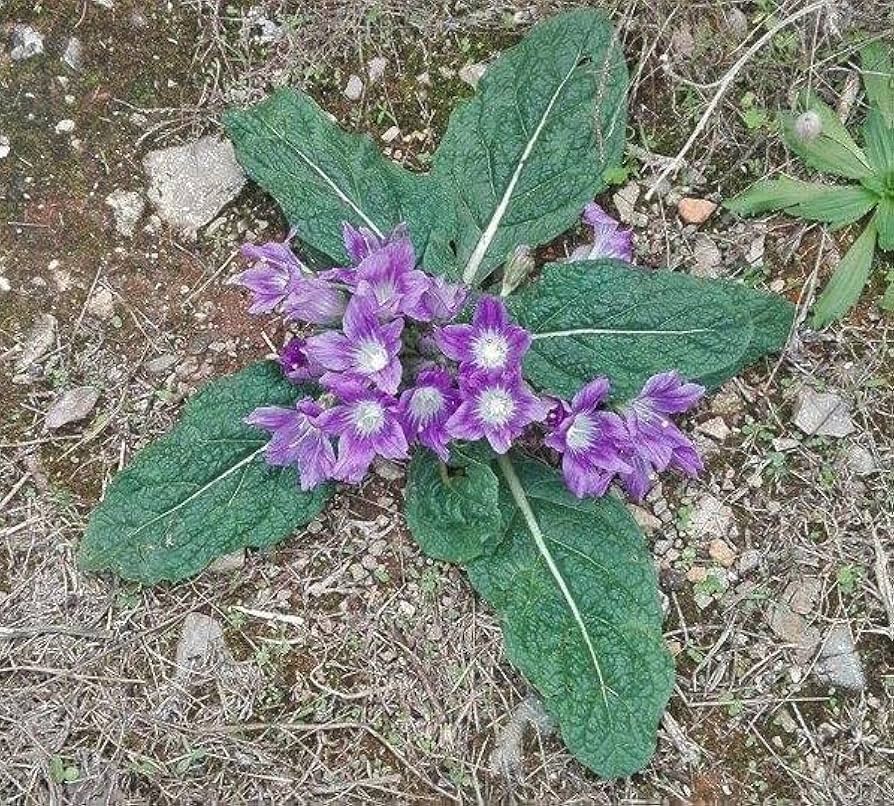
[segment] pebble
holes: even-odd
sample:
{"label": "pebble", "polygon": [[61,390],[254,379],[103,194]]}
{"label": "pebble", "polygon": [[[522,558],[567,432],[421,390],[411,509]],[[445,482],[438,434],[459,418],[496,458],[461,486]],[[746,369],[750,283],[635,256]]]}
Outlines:
{"label": "pebble", "polygon": [[11,142],[8,136],[0,134],[0,159],[4,159],[10,155],[11,151]]}
{"label": "pebble", "polygon": [[759,568],[761,560],[761,552],[755,549],[747,549],[740,555],[737,566],[738,573],[743,576],[748,574]]}
{"label": "pebble", "polygon": [[808,386],[800,391],[797,399],[793,421],[798,428],[808,435],[827,436],[837,438],[845,437],[854,431],[855,427],[851,419],[849,406],[837,393],[819,393]]}
{"label": "pebble", "polygon": [[738,534],[733,509],[710,494],[704,494],[698,499],[693,508],[689,522],[689,529],[695,537],[710,537],[725,538]]}
{"label": "pebble", "polygon": [[0,274],[0,293],[8,293],[11,289],[11,284],[8,278]]}
{"label": "pebble", "polygon": [[709,556],[717,563],[725,568],[729,568],[734,564],[736,557],[736,550],[721,538],[716,538],[710,542],[708,550]]}
{"label": "pebble", "polygon": [[159,215],[170,225],[191,234],[214,218],[222,208],[239,194],[246,182],[246,177],[236,159],[231,141],[209,135],[184,145],[150,151],[142,161],[149,179],[148,199],[157,207]]}
{"label": "pebble", "polygon": [[381,138],[384,142],[389,143],[393,142],[400,134],[400,128],[396,126],[392,126],[382,134]]}
{"label": "pebble", "polygon": [[62,119],[55,126],[55,132],[58,134],[64,134],[73,132],[76,125],[74,120],[70,119]]}
{"label": "pebble", "polygon": [[87,303],[86,308],[87,313],[103,321],[109,321],[115,316],[115,308],[114,295],[111,290],[105,287],[99,287],[93,293]]}
{"label": "pebble", "polygon": [[620,221],[626,224],[630,225],[635,223],[635,205],[640,195],[641,189],[638,183],[632,181],[613,194],[612,200],[617,211]]}
{"label": "pebble", "polygon": [[132,237],[145,209],[145,201],[139,192],[116,189],[105,198],[105,204],[111,208],[114,218],[116,231],[124,237]]}
{"label": "pebble", "polygon": [[81,386],[68,390],[52,404],[45,418],[45,427],[50,430],[54,430],[74,422],[82,420],[88,416],[95,406],[100,394],[97,388],[90,386]]}
{"label": "pebble", "polygon": [[460,80],[474,88],[476,88],[480,80],[486,72],[487,65],[483,63],[476,63],[474,64],[467,64],[460,69],[458,75]]}
{"label": "pebble", "polygon": [[176,355],[170,353],[166,353],[149,360],[144,365],[145,369],[151,374],[162,374],[168,371],[176,364],[178,359]]}
{"label": "pebble", "polygon": [[686,579],[692,583],[697,584],[706,580],[708,575],[707,569],[701,566],[694,566],[689,569],[686,575]]}
{"label": "pebble", "polygon": [[705,199],[693,197],[684,197],[679,202],[677,206],[678,213],[683,222],[689,224],[703,224],[714,212],[718,206],[715,202]]}
{"label": "pebble", "polygon": [[694,276],[715,279],[721,276],[720,268],[722,261],[722,253],[712,238],[703,233],[698,233],[693,249],[693,265],[690,273]]}
{"label": "pebble", "polygon": [[388,64],[388,60],[380,55],[369,60],[367,64],[368,77],[371,83],[375,83],[381,81],[384,76],[385,71]]}
{"label": "pebble", "polygon": [[175,653],[175,666],[174,677],[177,679],[188,676],[193,668],[202,666],[210,661],[216,653],[226,653],[222,624],[217,619],[198,612],[192,612],[185,617]]}
{"label": "pebble", "polygon": [[239,550],[238,551],[223,555],[214,560],[208,567],[208,571],[212,573],[230,573],[239,570],[245,566],[245,550]]}
{"label": "pebble", "polygon": [[822,590],[822,583],[817,577],[805,577],[798,580],[794,580],[788,584],[783,595],[783,599],[796,614],[807,615],[813,611],[816,601]]}
{"label": "pebble", "polygon": [[57,324],[56,318],[50,314],[40,314],[36,318],[30,329],[23,337],[21,353],[16,361],[15,368],[17,372],[22,372],[41,358],[55,344]]}
{"label": "pebble", "polygon": [[628,509],[636,522],[646,534],[652,534],[662,526],[661,520],[644,508],[632,503],[628,503]]}
{"label": "pebble", "polygon": [[92,0],[95,5],[99,6],[108,10],[114,10],[114,0]]}
{"label": "pebble", "polygon": [[855,691],[862,691],[865,687],[866,681],[862,663],[854,645],[850,630],[847,625],[835,625],[829,631],[823,643],[813,672],[821,682]]}
{"label": "pebble", "polygon": [[39,32],[30,26],[22,24],[13,26],[11,41],[12,47],[10,52],[10,56],[13,61],[21,61],[43,53],[44,51],[44,38]]}
{"label": "pebble", "polygon": [[846,462],[851,471],[858,476],[865,476],[874,473],[878,468],[874,457],[871,451],[861,445],[855,444],[847,448],[846,457]]}
{"label": "pebble", "polygon": [[80,71],[83,67],[83,47],[81,41],[76,37],[73,36],[68,39],[61,61],[73,70]]}
{"label": "pebble", "polygon": [[697,425],[696,430],[718,441],[723,442],[730,435],[731,431],[722,418],[718,416]]}
{"label": "pebble", "polygon": [[362,97],[364,88],[361,78],[355,74],[351,74],[343,91],[344,96],[349,100],[354,101],[358,101]]}

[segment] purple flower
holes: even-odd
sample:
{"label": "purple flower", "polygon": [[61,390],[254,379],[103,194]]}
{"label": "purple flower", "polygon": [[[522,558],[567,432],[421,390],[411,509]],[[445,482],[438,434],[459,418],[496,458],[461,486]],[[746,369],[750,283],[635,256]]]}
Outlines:
{"label": "purple flower", "polygon": [[549,406],[536,396],[522,380],[520,372],[516,371],[496,377],[486,373],[468,373],[460,377],[461,405],[448,420],[445,427],[449,435],[454,438],[473,441],[485,438],[496,452],[502,454],[508,450],[512,441],[530,424],[545,419],[549,411]]}
{"label": "purple flower", "polygon": [[389,243],[365,258],[356,269],[355,276],[355,294],[375,302],[380,316],[387,317],[408,314],[419,306],[422,296],[431,287],[431,278],[423,272],[415,269],[415,256],[412,245],[408,238],[400,238]]}
{"label": "purple flower", "polygon": [[356,228],[348,222],[344,222],[342,227],[345,249],[352,261],[356,265],[383,246],[383,239],[371,230],[364,227]]}
{"label": "purple flower", "polygon": [[624,457],[632,469],[620,475],[631,497],[641,499],[650,486],[654,473],[673,468],[692,477],[703,469],[703,462],[690,439],[683,434],[667,415],[685,411],[698,403],[706,390],[700,385],[685,382],[676,371],[671,371],[655,375],[648,379],[639,395],[627,405],[623,413],[629,440],[628,454]]}
{"label": "purple flower", "polygon": [[242,256],[254,263],[249,269],[235,275],[230,279],[230,283],[244,286],[252,292],[253,300],[249,309],[249,313],[265,313],[274,310],[303,280],[304,267],[289,247],[290,234],[284,242],[269,242],[262,245],[244,244],[240,249]]}
{"label": "purple flower", "polygon": [[418,438],[419,442],[434,451],[443,461],[447,461],[449,454],[447,447],[450,437],[446,428],[446,422],[456,409],[459,403],[459,394],[451,374],[443,368],[432,368],[421,371],[417,376],[415,386],[401,394],[398,415],[408,438]]}
{"label": "purple flower", "polygon": [[446,281],[441,277],[428,277],[428,286],[414,304],[404,305],[404,311],[409,317],[422,322],[451,320],[457,315],[464,305],[468,292],[462,285],[452,284]]}
{"label": "purple flower", "polygon": [[266,462],[275,466],[293,466],[298,471],[301,489],[310,490],[331,477],[336,463],[335,455],[330,439],[321,429],[318,422],[322,409],[312,398],[302,398],[293,409],[273,406],[258,408],[244,419],[246,423],[270,432],[272,437],[265,449]]}
{"label": "purple flower", "polygon": [[316,362],[309,358],[306,351],[306,339],[294,336],[290,340],[280,351],[277,359],[287,379],[295,383],[317,379],[323,374],[324,368]]}
{"label": "purple flower", "polygon": [[[333,373],[346,373],[349,377],[371,383],[388,394],[396,394],[403,370],[398,357],[402,344],[400,338],[404,323],[400,318],[384,324],[380,323],[375,312],[375,304],[367,298],[353,297],[347,307],[344,318],[344,332],[329,331],[310,337],[306,344],[306,355]],[[332,382],[332,374],[323,377],[324,382]]]}
{"label": "purple flower", "polygon": [[633,235],[632,230],[621,230],[618,222],[610,216],[595,202],[591,202],[585,208],[582,219],[592,229],[593,237],[593,243],[583,245],[574,250],[571,256],[571,260],[593,260],[601,258],[613,258],[631,262],[633,257]]}
{"label": "purple flower", "polygon": [[282,304],[283,315],[289,319],[319,325],[331,325],[340,322],[345,313],[347,302],[346,294],[324,279],[317,277],[303,277],[295,280]]}
{"label": "purple flower", "polygon": [[342,382],[336,387],[341,403],[323,412],[319,419],[319,425],[329,434],[338,436],[338,458],[333,469],[333,477],[345,482],[355,484],[362,480],[376,455],[391,459],[403,459],[407,457],[408,444],[397,415],[397,400],[374,389],[367,389],[358,383]]}
{"label": "purple flower", "polygon": [[[620,471],[627,471],[631,468],[621,459],[621,453],[627,441],[627,433],[623,420],[616,414],[599,408],[609,393],[609,383],[606,378],[600,377],[587,384],[575,395],[558,425],[544,439],[545,444],[561,453],[563,475],[567,486],[579,498],[604,495],[615,474]],[[554,416],[555,408],[550,413],[550,418]]]}
{"label": "purple flower", "polygon": [[524,329],[510,322],[506,309],[501,301],[491,296],[484,296],[479,301],[471,324],[450,325],[443,327],[436,332],[436,340],[443,353],[450,358],[460,362],[463,368],[497,375],[508,370],[515,370],[520,367],[522,358],[531,344],[531,335]]}

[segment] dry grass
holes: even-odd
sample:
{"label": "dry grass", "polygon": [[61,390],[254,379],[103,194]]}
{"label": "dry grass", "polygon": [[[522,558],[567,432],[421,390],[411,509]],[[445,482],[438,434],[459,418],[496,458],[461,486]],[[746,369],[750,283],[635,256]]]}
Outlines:
{"label": "dry grass", "polygon": [[[473,595],[459,570],[423,558],[400,519],[401,480],[377,475],[359,491],[341,493],[322,520],[270,552],[251,553],[240,571],[203,574],[189,583],[145,589],[78,571],[73,557],[88,514],[104,485],[136,448],[171,424],[181,397],[209,377],[264,353],[264,340],[240,313],[240,295],[220,286],[220,268],[240,239],[261,236],[274,211],[258,194],[245,194],[213,235],[191,244],[140,232],[132,245],[112,237],[101,199],[114,187],[140,184],[133,153],[205,130],[225,105],[258,99],[272,84],[306,85],[349,125],[379,133],[393,124],[424,135],[400,145],[402,159],[423,164],[463,83],[448,74],[513,42],[532,20],[568,3],[341,2],[255,4],[271,19],[286,23],[284,39],[261,47],[247,15],[223,3],[191,0],[151,21],[177,44],[154,43],[165,56],[151,70],[161,89],[137,98],[125,70],[106,110],[150,115],[143,129],[85,123],[109,78],[99,67],[99,89],[76,86],[78,119],[99,166],[83,181],[54,168],[65,202],[37,159],[0,168],[37,177],[27,198],[15,190],[4,196],[5,220],[41,222],[42,230],[6,228],[0,272],[12,281],[13,294],[0,295],[0,347],[4,416],[0,444],[0,798],[9,803],[487,803],[730,802],[885,803],[894,801],[893,650],[880,553],[894,556],[894,417],[892,329],[867,299],[841,327],[797,341],[778,366],[762,365],[728,386],[694,418],[693,425],[721,415],[733,432],[722,442],[703,437],[710,471],[694,484],[668,481],[648,505],[663,521],[652,537],[668,603],[667,634],[679,661],[677,687],[652,765],[629,781],[601,783],[576,763],[549,732],[526,731],[522,768],[510,777],[490,768],[492,752],[530,690],[505,662],[496,618]],[[786,107],[791,91],[811,85],[834,101],[846,87],[852,45],[837,29],[883,35],[884,2],[811,17],[746,65],[668,191],[636,206],[649,220],[638,232],[644,263],[691,266],[698,233],[680,224],[673,211],[674,193],[729,194],[751,176],[794,169],[770,132],[744,126],[741,98],[749,90],[760,108]],[[685,140],[727,69],[765,26],[750,4],[744,33],[736,29],[735,3],[634,2],[615,8],[634,78],[631,124],[639,150],[630,167],[644,189]],[[793,300],[816,268],[823,278],[835,246],[817,230],[777,218],[764,227],[720,217],[705,230],[724,253],[724,273],[780,285]],[[829,689],[814,678],[815,652],[805,655],[773,634],[766,617],[792,580],[819,580],[809,626],[849,625],[867,672],[867,688],[858,694]],[[806,438],[790,423],[794,398],[804,385],[835,389],[851,403],[857,431],[845,440]],[[35,16],[30,4],[13,4],[11,15],[68,34],[84,10],[87,44],[97,48],[108,25],[123,42],[134,4],[119,2],[113,19],[86,2]],[[58,342],[31,379],[10,384],[10,350],[36,313],[48,309],[59,319]],[[42,432],[42,415],[57,389],[74,382],[101,385],[104,394],[95,418],[58,435]],[[736,530],[726,535],[740,559],[728,572],[708,557],[709,536],[693,533],[687,521],[706,493],[732,507]],[[217,618],[225,633],[204,661],[179,668],[176,645],[189,613]],[[39,90],[48,125],[69,114],[50,77],[0,63],[0,90]],[[389,60],[385,81],[352,106],[340,95],[348,75],[379,54]],[[100,320],[84,309],[96,285],[112,289],[119,320]],[[856,443],[870,452],[878,471],[858,477],[847,457]],[[159,377],[145,372],[144,359],[170,352],[178,365]],[[723,583],[716,592],[685,578],[693,565]],[[763,237],[766,272],[756,272],[743,257]],[[739,561],[751,549],[760,561],[746,571]],[[774,12],[779,19],[804,4],[787,2]],[[18,123],[0,110],[0,131]]]}

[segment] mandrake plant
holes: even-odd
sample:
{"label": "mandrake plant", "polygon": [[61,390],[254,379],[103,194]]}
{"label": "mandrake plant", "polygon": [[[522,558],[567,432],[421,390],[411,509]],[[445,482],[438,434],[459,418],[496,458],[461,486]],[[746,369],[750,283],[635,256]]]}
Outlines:
{"label": "mandrake plant", "polygon": [[[424,553],[463,566],[473,587],[500,615],[508,658],[538,690],[572,754],[605,778],[627,775],[645,766],[654,750],[657,726],[672,689],[675,670],[662,636],[662,613],[652,556],[619,491],[639,499],[662,470],[696,475],[702,460],[671,417],[763,355],[782,348],[792,323],[794,309],[787,301],[732,282],[700,280],[677,272],[632,267],[629,235],[592,203],[606,171],[620,165],[625,137],[627,69],[612,28],[601,12],[579,8],[544,22],[490,65],[474,96],[457,104],[427,174],[410,173],[382,156],[369,137],[343,133],[307,95],[285,88],[254,108],[229,113],[224,121],[245,170],[277,200],[293,230],[286,242],[245,246],[248,268],[233,279],[250,291],[254,313],[280,315],[295,330],[276,361],[263,361],[208,385],[189,402],[176,429],[144,450],[113,480],[91,518],[80,549],[81,564],[148,584],[185,579],[222,554],[248,547],[267,547],[294,533],[320,512],[339,484],[360,484],[377,456],[407,462],[406,523]],[[574,227],[582,211],[594,237],[565,261],[536,268],[529,251]]]}
{"label": "mandrake plant", "polygon": [[[870,277],[876,250],[894,252],[894,49],[880,42],[874,42],[861,49],[862,79],[870,108],[862,127],[862,149],[839,120],[834,111],[812,92],[805,93],[800,100],[801,112],[782,115],[781,128],[784,141],[810,168],[856,182],[849,185],[835,185],[818,182],[807,182],[787,177],[759,181],[727,203],[728,208],[745,216],[775,211],[784,211],[793,216],[842,228],[868,218],[865,227],[845,254],[814,306],[812,321],[814,327],[823,327],[842,316],[855,305]],[[890,274],[881,305],[886,310],[894,310],[894,274]]]}

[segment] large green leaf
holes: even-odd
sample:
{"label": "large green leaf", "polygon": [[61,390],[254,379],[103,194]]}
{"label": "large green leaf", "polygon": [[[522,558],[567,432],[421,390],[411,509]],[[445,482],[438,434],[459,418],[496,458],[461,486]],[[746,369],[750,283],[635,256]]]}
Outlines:
{"label": "large green leaf", "polygon": [[[507,300],[514,317],[532,332],[534,341],[525,362],[525,375],[539,388],[569,397],[597,374],[610,377],[614,397],[623,399],[635,394],[650,375],[673,368],[689,378],[715,386],[736,373],[760,353],[783,347],[794,309],[784,300],[763,306],[759,302],[768,297],[739,285],[695,278],[677,272],[640,270],[614,260],[549,265],[540,280]],[[754,335],[753,311],[759,311],[771,337]]]}
{"label": "large green leaf", "polygon": [[874,216],[874,220],[878,236],[878,245],[880,249],[887,251],[894,251],[894,198],[889,196],[882,199]]}
{"label": "large green leaf", "polygon": [[874,218],[842,258],[837,268],[818,299],[813,309],[812,324],[815,328],[823,327],[844,314],[856,303],[867,281],[871,268],[877,233]]}
{"label": "large green leaf", "polygon": [[495,552],[470,562],[467,574],[476,590],[496,608],[502,621],[508,659],[538,688],[571,753],[602,777],[623,777],[645,766],[654,751],[657,726],[673,687],[673,664],[662,639],[662,617],[653,562],[638,528],[622,503],[612,496],[582,502],[569,494],[557,472],[536,461],[498,458],[509,503],[505,536]]}
{"label": "large green leaf", "polygon": [[591,9],[576,9],[545,21],[491,65],[479,83],[476,95],[456,108],[434,159],[433,175],[443,187],[453,212],[441,221],[456,254],[457,273],[471,286],[480,282],[519,244],[535,245],[548,241],[572,226],[587,202],[604,187],[603,172],[621,160],[625,134],[627,73],[621,49],[606,15]]}
{"label": "large green leaf", "polygon": [[501,522],[499,504],[499,482],[489,463],[453,448],[450,467],[440,462],[431,451],[419,449],[410,462],[406,492],[406,516],[408,525],[415,539],[428,556],[456,563],[465,563],[493,550],[501,536]]}
{"label": "large green leaf", "polygon": [[[785,113],[781,116],[783,138],[790,149],[801,157],[806,164],[814,169],[853,179],[860,179],[871,173],[867,158],[844,127],[833,110],[813,93],[809,92],[802,95],[798,113]],[[819,118],[822,130],[815,137],[802,137],[796,130],[796,122],[800,112],[813,111]]]}
{"label": "large green leaf", "polygon": [[761,180],[725,204],[728,208],[742,215],[752,215],[770,211],[783,210],[791,215],[808,220],[825,222],[838,226],[843,226],[859,220],[878,203],[878,195],[863,186],[836,186],[798,180],[787,177],[780,177],[772,180]]}
{"label": "large green leaf", "polygon": [[889,126],[894,126],[894,50],[882,41],[877,41],[868,44],[861,49],[861,62],[863,82],[869,102],[881,112]]}
{"label": "large green leaf", "polygon": [[871,108],[863,127],[864,144],[868,160],[878,176],[884,181],[890,176],[891,191],[894,191],[894,126],[890,125],[879,110]]}
{"label": "large green leaf", "polygon": [[262,405],[291,405],[301,390],[285,381],[275,363],[263,362],[212,383],[190,400],[176,429],[138,453],[129,466],[115,477],[92,516],[80,547],[79,563],[88,570],[111,569],[126,578],[148,583],[179,580],[198,572],[217,557],[247,546],[262,547],[273,544],[310,520],[321,510],[329,495],[328,487],[304,494],[298,487],[295,471],[268,468],[262,454],[267,435],[241,422],[243,417]]}
{"label": "large green leaf", "polygon": [[301,239],[338,262],[346,258],[341,233],[341,222],[347,221],[383,234],[402,221],[410,222],[414,244],[421,255],[426,250],[430,225],[430,212],[440,207],[434,186],[426,176],[410,173],[385,158],[369,136],[343,132],[309,96],[290,89],[280,89],[264,101],[249,109],[227,113],[224,121],[240,162],[251,177],[274,197]]}

